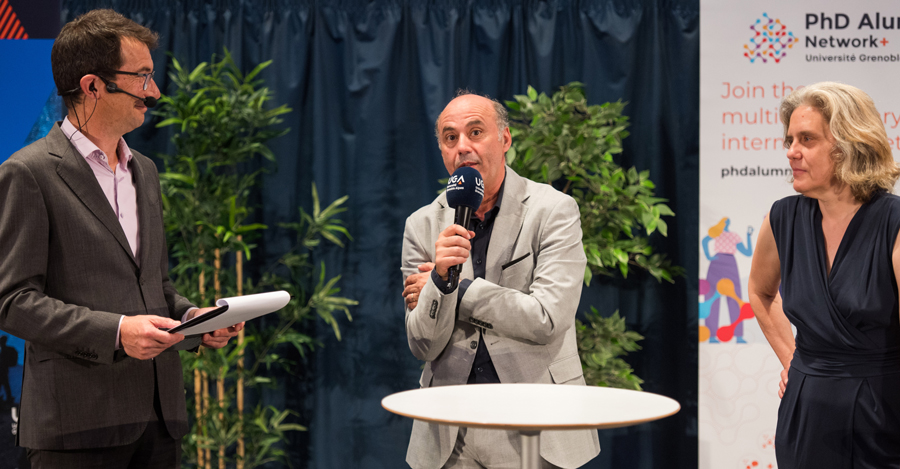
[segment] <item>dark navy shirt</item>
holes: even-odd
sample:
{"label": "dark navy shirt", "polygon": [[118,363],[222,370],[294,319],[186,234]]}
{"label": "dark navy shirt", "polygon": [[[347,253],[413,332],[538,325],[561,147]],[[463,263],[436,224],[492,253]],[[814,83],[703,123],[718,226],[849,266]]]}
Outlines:
{"label": "dark navy shirt", "polygon": [[[494,223],[500,209],[505,183],[505,178],[498,194],[497,201],[492,209],[485,214],[483,221],[478,219],[473,212],[467,229],[474,232],[475,236],[470,240],[471,246],[470,256],[472,261],[475,278],[485,278],[487,252]],[[482,384],[501,383],[488,351],[484,343],[483,330],[479,328],[479,339],[473,366],[466,384]],[[445,294],[450,293],[448,283],[439,277],[436,270],[432,270],[432,278],[435,283]],[[458,289],[458,302],[461,302],[466,290],[471,283],[472,279],[462,279]]]}

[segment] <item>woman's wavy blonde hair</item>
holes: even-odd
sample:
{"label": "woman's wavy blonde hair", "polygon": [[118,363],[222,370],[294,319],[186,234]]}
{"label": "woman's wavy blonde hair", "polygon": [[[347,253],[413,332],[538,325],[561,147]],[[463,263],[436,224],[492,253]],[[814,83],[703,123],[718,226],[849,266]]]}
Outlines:
{"label": "woman's wavy blonde hair", "polygon": [[788,131],[792,114],[798,107],[808,105],[819,111],[828,125],[836,141],[832,154],[835,176],[841,182],[849,185],[854,196],[860,202],[867,202],[876,191],[892,192],[894,184],[900,176],[900,168],[894,160],[883,122],[871,98],[863,91],[853,86],[832,82],[821,82],[795,90],[781,102],[780,113],[784,128],[785,148],[789,147]]}
{"label": "woman's wavy blonde hair", "polygon": [[728,221],[728,217],[723,217],[717,224],[712,226],[708,231],[708,236],[712,238],[716,238],[721,235],[724,231],[726,226],[726,222]]}

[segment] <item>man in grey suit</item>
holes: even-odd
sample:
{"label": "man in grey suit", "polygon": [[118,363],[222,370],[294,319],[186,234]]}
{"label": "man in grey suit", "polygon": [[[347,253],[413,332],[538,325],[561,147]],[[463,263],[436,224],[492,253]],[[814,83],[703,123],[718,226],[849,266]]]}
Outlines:
{"label": "man in grey suit", "polygon": [[[454,213],[443,194],[408,218],[404,235],[402,270],[405,277],[406,328],[410,349],[417,358],[426,361],[420,382],[421,387],[485,383],[528,383],[585,384],[577,349],[574,322],[582,285],[586,259],[582,248],[579,210],[575,201],[550,186],[523,179],[504,163],[511,141],[506,110],[500,103],[480,96],[464,93],[449,103],[437,120],[435,132],[448,174],[463,166],[472,166],[482,174],[485,188],[484,200],[470,222],[471,231],[453,223]],[[406,460],[415,469],[458,468],[519,468],[519,438],[514,432],[442,426],[415,420]],[[544,467],[577,468],[596,456],[600,450],[596,430],[542,432],[540,450]],[[448,285],[448,267],[463,264],[460,285]]]}
{"label": "man in grey suit", "polygon": [[[128,147],[122,136],[141,125],[147,108],[144,98],[159,97],[149,50],[156,46],[158,35],[110,10],[93,10],[63,27],[50,53],[54,78],[69,115],[43,138],[12,155],[0,169],[0,329],[26,340],[25,367],[17,444],[26,448],[33,468],[114,467],[170,468],[180,466],[180,439],[188,429],[180,358],[170,347],[185,337],[158,330],[178,325],[181,319],[204,313],[176,292],[169,280],[158,175],[153,161]],[[239,325],[203,336],[205,346],[220,347],[243,326]]]}

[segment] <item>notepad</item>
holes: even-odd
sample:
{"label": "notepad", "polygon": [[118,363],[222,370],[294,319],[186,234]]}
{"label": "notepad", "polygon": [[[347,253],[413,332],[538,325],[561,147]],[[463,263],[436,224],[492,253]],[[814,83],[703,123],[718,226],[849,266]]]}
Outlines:
{"label": "notepad", "polygon": [[280,310],[290,302],[290,295],[284,290],[274,292],[264,293],[219,299],[216,303],[217,308],[206,313],[197,316],[167,331],[171,333],[180,333],[186,336],[194,336],[212,332],[216,330],[229,327]]}

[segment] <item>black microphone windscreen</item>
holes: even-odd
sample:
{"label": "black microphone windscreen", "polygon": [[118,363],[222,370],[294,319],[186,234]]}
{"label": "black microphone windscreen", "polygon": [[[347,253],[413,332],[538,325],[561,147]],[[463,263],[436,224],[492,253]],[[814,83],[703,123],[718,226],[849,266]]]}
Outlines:
{"label": "black microphone windscreen", "polygon": [[475,168],[463,166],[457,169],[451,176],[448,181],[446,193],[448,203],[451,208],[456,208],[460,206],[470,207],[476,211],[480,205],[484,196],[484,182],[479,172]]}
{"label": "black microphone windscreen", "polygon": [[151,96],[149,96],[143,99],[143,100],[147,108],[151,108],[155,107],[157,103],[157,99]]}

